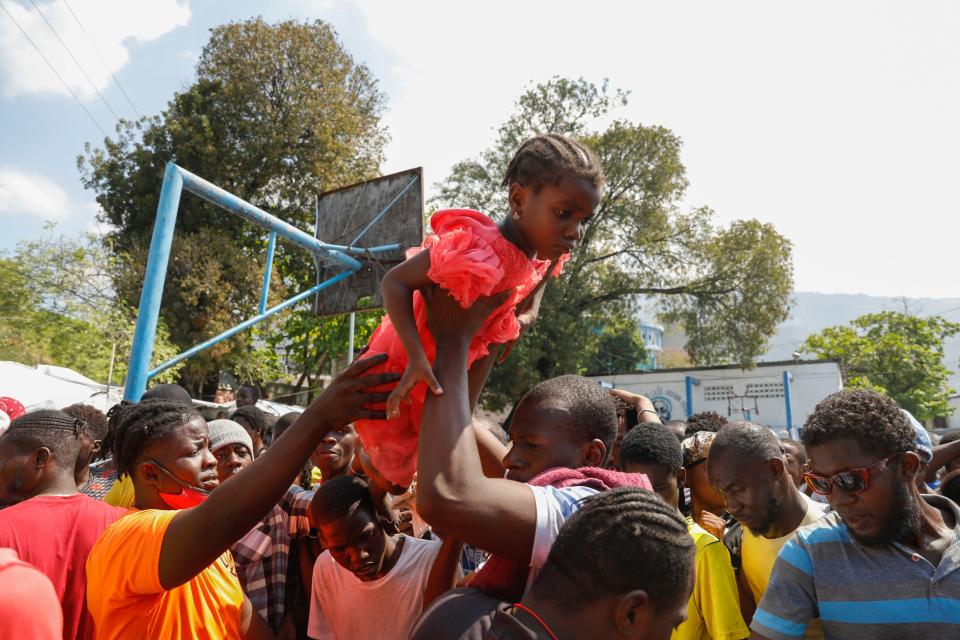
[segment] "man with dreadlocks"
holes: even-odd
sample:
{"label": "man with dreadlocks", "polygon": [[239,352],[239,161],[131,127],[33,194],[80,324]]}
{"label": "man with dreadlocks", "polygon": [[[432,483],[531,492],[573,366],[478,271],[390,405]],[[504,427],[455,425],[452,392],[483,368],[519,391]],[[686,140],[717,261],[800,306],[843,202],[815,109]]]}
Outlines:
{"label": "man with dreadlocks", "polygon": [[428,388],[435,395],[443,392],[431,369],[436,346],[427,325],[420,290],[435,284],[449,292],[463,308],[469,307],[480,297],[507,291],[506,299],[474,336],[467,359],[475,380],[471,390],[477,395],[495,356],[491,354],[491,345],[511,344],[536,320],[547,279],[559,274],[581,238],[601,199],[603,176],[599,161],[585,145],[564,136],[545,133],[524,142],[511,161],[503,181],[511,213],[498,223],[480,211],[457,209],[437,211],[430,220],[434,233],[425,239],[420,250],[386,274],[382,282],[383,301],[388,314],[369,341],[369,354],[387,353],[389,359],[383,370],[404,373],[399,384],[394,388],[387,403],[388,421],[359,421],[356,426],[365,450],[385,478],[400,486],[409,486],[417,466],[417,439],[421,415]]}
{"label": "man with dreadlocks", "polygon": [[9,429],[0,439],[0,504],[12,505],[0,511],[0,548],[13,548],[21,560],[35,566],[49,578],[62,605],[64,638],[90,639],[94,637],[94,623],[85,605],[87,584],[84,568],[89,554],[97,539],[105,529],[123,515],[125,511],[79,493],[74,475],[86,423],[61,411],[44,410],[26,414],[13,421]]}
{"label": "man with dreadlocks", "polygon": [[382,418],[384,413],[367,407],[385,401],[387,393],[369,392],[370,388],[396,381],[395,374],[363,375],[370,367],[384,363],[384,356],[357,361],[336,377],[287,432],[242,472],[218,488],[217,462],[209,450],[208,425],[192,407],[160,399],[123,407],[114,420],[111,445],[118,472],[132,478],[135,493],[134,510],[111,526],[98,540],[87,561],[88,607],[95,621],[98,640],[192,638],[222,639],[272,637],[269,628],[243,593],[228,549],[272,510],[290,486],[308,456],[329,432],[359,418]]}
{"label": "man with dreadlocks", "polygon": [[585,500],[580,510],[564,524],[531,591],[516,603],[500,601],[474,589],[459,589],[441,597],[423,616],[411,638],[415,640],[442,638],[465,640],[529,640],[535,638],[631,638],[637,640],[667,640],[675,627],[684,621],[694,577],[694,544],[678,511],[649,491],[625,487],[603,492]]}

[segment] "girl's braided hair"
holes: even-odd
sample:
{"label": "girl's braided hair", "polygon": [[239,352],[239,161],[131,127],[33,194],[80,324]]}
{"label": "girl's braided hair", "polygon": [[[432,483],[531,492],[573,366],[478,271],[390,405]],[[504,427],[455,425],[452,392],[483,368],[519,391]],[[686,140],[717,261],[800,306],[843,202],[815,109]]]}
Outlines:
{"label": "girl's braided hair", "polygon": [[604,183],[604,175],[600,162],[591,150],[580,142],[559,134],[541,134],[527,140],[521,145],[510,162],[501,185],[509,188],[512,183],[519,183],[538,191],[542,185],[548,182],[557,183],[565,174],[586,180],[595,187],[602,187]]}

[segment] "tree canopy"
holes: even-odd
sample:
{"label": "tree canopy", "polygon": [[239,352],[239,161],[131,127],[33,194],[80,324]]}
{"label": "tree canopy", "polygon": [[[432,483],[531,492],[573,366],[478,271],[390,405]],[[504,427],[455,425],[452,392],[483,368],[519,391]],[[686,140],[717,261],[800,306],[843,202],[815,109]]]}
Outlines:
{"label": "tree canopy", "polygon": [[[115,361],[112,382],[121,382],[125,376],[136,317],[132,309],[116,296],[112,283],[120,265],[96,236],[88,233],[74,240],[55,235],[51,234],[39,240],[20,243],[10,256],[0,256],[0,288],[4,294],[0,302],[0,360],[13,360],[28,364],[51,364],[71,368],[96,381],[106,383],[110,372],[111,360]],[[158,361],[167,359],[179,352],[169,339],[166,326],[161,322],[158,327],[155,351]],[[179,367],[175,367],[157,377],[158,381],[169,382],[176,378]]]}
{"label": "tree canopy", "polygon": [[515,113],[498,129],[495,143],[476,157],[457,163],[440,186],[433,205],[474,207],[497,217],[507,214],[506,192],[499,185],[510,158],[524,140],[540,132],[564,133],[586,142],[601,159],[607,180],[603,198],[580,246],[575,250],[563,276],[547,288],[539,319],[504,364],[494,371],[484,402],[497,408],[517,398],[517,393],[544,378],[571,372],[631,370],[644,358],[643,344],[633,320],[640,304],[653,305],[661,321],[678,323],[687,335],[686,349],[695,364],[735,363],[748,366],[765,350],[768,339],[788,314],[792,284],[792,244],[771,225],[751,219],[718,226],[709,207],[682,210],[681,203],[687,184],[679,137],[664,127],[637,123],[616,117],[617,110],[629,102],[629,94],[585,81],[555,77],[526,91],[517,101]]}
{"label": "tree canopy", "polygon": [[899,312],[890,311],[860,316],[847,326],[831,327],[808,337],[802,349],[819,357],[839,360],[845,386],[872,389],[888,395],[920,420],[949,415],[954,411],[948,401],[955,392],[948,384],[949,371],[943,362],[943,341],[960,332],[960,324],[950,322],[938,316],[926,318]]}
{"label": "tree canopy", "polygon": [[[126,265],[114,284],[121,300],[133,307],[137,305],[165,164],[170,160],[302,229],[313,228],[315,196],[320,192],[377,176],[387,135],[379,119],[386,100],[367,67],[353,59],[328,23],[287,21],[272,25],[258,18],[215,27],[198,61],[194,83],[175,95],[161,114],[118,125],[116,138],[105,140],[102,148],[88,147],[78,163],[85,187],[94,191],[110,231],[111,252]],[[267,240],[267,232],[184,192],[160,313],[175,344],[185,349],[255,314]],[[279,361],[255,331],[243,333],[187,361],[182,381],[197,393],[207,376],[229,368],[242,378],[262,380],[278,373]],[[315,274],[312,257],[302,250],[280,243],[277,248],[271,296],[295,293],[312,285]],[[264,328],[261,335],[282,332],[303,343],[312,311],[307,307],[283,315]],[[293,350],[292,365],[316,362],[316,353]]]}

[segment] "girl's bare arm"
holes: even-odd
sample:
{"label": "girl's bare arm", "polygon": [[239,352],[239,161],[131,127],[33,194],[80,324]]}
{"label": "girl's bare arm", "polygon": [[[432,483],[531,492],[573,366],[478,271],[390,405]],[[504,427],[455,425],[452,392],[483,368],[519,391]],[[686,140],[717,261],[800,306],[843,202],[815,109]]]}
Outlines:
{"label": "girl's bare arm", "polygon": [[426,357],[418,334],[413,311],[413,292],[430,284],[428,273],[430,266],[429,252],[424,250],[391,269],[384,277],[381,284],[381,290],[385,308],[407,353],[409,361],[419,357]]}

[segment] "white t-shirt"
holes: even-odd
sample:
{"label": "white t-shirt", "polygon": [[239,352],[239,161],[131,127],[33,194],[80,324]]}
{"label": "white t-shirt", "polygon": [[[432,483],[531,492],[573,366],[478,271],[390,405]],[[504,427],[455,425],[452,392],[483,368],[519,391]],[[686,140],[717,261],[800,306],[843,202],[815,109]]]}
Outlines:
{"label": "white t-shirt", "polygon": [[528,592],[540,570],[544,565],[562,526],[579,508],[581,501],[600,492],[592,487],[578,486],[559,488],[548,486],[537,486],[527,485],[534,492],[537,514],[535,536],[531,552],[530,569],[524,593]]}
{"label": "white t-shirt", "polygon": [[424,593],[429,574],[442,544],[435,540],[424,540],[403,536],[405,540],[398,561],[388,573],[375,581],[365,582],[337,563],[327,550],[318,557],[314,567],[308,630],[309,637],[318,640],[407,640],[422,611]]}

